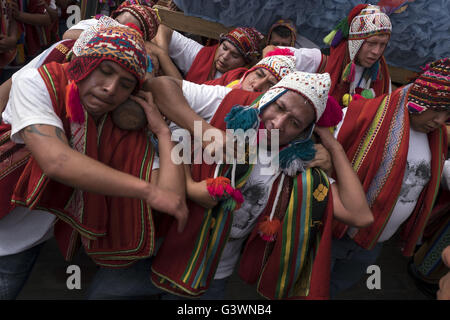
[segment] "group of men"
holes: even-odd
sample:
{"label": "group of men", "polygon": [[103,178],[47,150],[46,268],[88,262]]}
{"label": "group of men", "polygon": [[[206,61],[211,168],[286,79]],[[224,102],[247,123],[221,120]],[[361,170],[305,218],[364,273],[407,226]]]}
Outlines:
{"label": "group of men", "polygon": [[[88,20],[67,30],[64,39],[33,60],[0,88],[0,100],[3,111],[1,127],[0,298],[14,299],[23,287],[44,242],[54,235],[65,258],[70,260],[80,245],[99,267],[90,285],[88,299],[125,299],[156,295],[164,299],[185,298],[224,299],[227,281],[235,270],[245,282],[255,284],[259,294],[268,299],[329,299],[356,283],[378,256],[384,243],[402,228],[403,254],[412,256],[430,220],[448,219],[448,214],[437,217],[432,213],[440,188],[448,149],[446,122],[450,115],[450,59],[446,57],[429,64],[414,82],[393,91],[384,55],[392,28],[389,17],[375,5],[357,5],[328,37],[331,48],[329,57],[316,48],[295,48],[296,33],[289,22],[279,21],[271,30],[262,58],[260,52],[263,35],[254,28],[238,27],[221,36],[216,46],[204,46],[161,24],[157,12],[145,5],[126,0],[111,16]],[[122,130],[113,114],[120,105],[135,102],[143,109],[148,124],[140,130]],[[181,158],[190,158],[191,142],[204,148],[200,161],[174,162],[174,150],[179,150],[172,135],[180,129],[191,137],[178,143],[188,145]],[[239,137],[228,132],[264,132],[241,141],[246,151],[240,160],[232,146]],[[283,32],[275,35],[280,26],[292,31],[289,42],[282,42]],[[259,147],[255,162],[251,156],[251,147]],[[206,161],[206,153],[218,161]]]}

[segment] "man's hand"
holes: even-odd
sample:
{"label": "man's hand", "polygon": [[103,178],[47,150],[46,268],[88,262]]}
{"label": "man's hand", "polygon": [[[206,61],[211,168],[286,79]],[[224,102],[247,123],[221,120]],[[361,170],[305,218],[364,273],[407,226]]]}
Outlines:
{"label": "man's hand", "polygon": [[307,166],[308,168],[317,167],[321,168],[323,170],[328,174],[326,175],[331,175],[333,169],[332,162],[330,154],[326,148],[321,144],[315,144],[314,147],[316,151],[316,154],[314,158]]}
{"label": "man's hand", "polygon": [[141,90],[135,95],[129,98],[133,100],[141,105],[146,115],[149,129],[152,132],[157,135],[163,132],[168,132],[168,127],[161,114],[155,104],[151,92]]}
{"label": "man's hand", "polygon": [[188,209],[186,203],[185,198],[171,191],[165,190],[157,187],[153,187],[149,193],[146,201],[149,206],[154,209],[158,211],[166,213],[172,216],[176,219],[178,223],[178,227],[177,229],[180,234],[183,231],[186,225],[188,217]]}
{"label": "man's hand", "polygon": [[210,209],[214,207],[218,204],[218,201],[213,198],[208,192],[207,187],[206,180],[198,182],[192,181],[187,181],[187,188],[188,197],[192,200],[200,205],[205,208]]}
{"label": "man's hand", "polygon": [[[439,284],[439,289],[437,293],[437,299],[440,300],[450,300],[450,272],[448,272],[445,276],[440,279]],[[442,254],[442,258],[443,262],[446,266],[450,268],[450,246],[448,246],[443,250]]]}
{"label": "man's hand", "polygon": [[321,143],[327,150],[331,152],[334,148],[340,148],[342,147],[338,141],[336,140],[328,127],[320,127],[316,126],[314,130],[315,133],[320,137]]}
{"label": "man's hand", "polygon": [[14,36],[10,36],[0,35],[0,53],[3,53],[13,49],[16,47],[16,39]]}

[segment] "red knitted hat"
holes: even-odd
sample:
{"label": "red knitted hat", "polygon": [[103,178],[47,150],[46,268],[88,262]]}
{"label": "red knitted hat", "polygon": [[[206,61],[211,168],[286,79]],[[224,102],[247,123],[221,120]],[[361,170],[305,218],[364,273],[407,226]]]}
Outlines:
{"label": "red knitted hat", "polygon": [[139,32],[131,28],[125,27],[110,27],[105,29],[101,29],[85,46],[78,55],[70,62],[68,69],[69,79],[78,82],[86,78],[103,60],[110,60],[117,63],[126,70],[133,74],[138,81],[138,89],[140,88],[145,79],[145,74],[147,67],[147,58],[143,38]]}
{"label": "red knitted hat", "polygon": [[229,33],[221,35],[220,40],[220,44],[225,40],[227,40],[233,44],[238,50],[244,58],[247,64],[250,62],[252,57],[255,57],[259,55],[260,42],[263,38],[263,35],[259,31],[254,28],[239,27],[230,31]]}
{"label": "red knitted hat", "polygon": [[115,18],[119,15],[124,12],[128,12],[134,16],[140,23],[142,27],[143,36],[145,41],[149,41],[154,38],[157,32],[160,23],[160,19],[157,11],[148,6],[144,4],[140,4],[135,1],[127,0],[120,5],[111,15],[112,18]]}

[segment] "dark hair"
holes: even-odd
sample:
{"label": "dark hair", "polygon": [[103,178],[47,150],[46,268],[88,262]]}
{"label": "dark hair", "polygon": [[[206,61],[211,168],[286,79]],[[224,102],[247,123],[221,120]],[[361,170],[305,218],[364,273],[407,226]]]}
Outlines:
{"label": "dark hair", "polygon": [[273,31],[274,32],[282,38],[290,38],[292,35],[292,31],[288,28],[284,26],[278,26],[274,28]]}

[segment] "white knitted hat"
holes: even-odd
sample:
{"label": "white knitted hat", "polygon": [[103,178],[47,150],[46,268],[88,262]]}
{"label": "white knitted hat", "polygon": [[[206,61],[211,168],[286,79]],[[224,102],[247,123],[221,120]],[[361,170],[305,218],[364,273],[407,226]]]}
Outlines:
{"label": "white knitted hat", "polygon": [[328,73],[319,74],[296,71],[297,72],[292,72],[287,75],[279,82],[265,93],[259,102],[259,107],[260,111],[273,102],[281,93],[287,89],[298,93],[309,101],[314,106],[316,117],[316,122],[320,119],[326,107],[331,83],[331,79]]}

